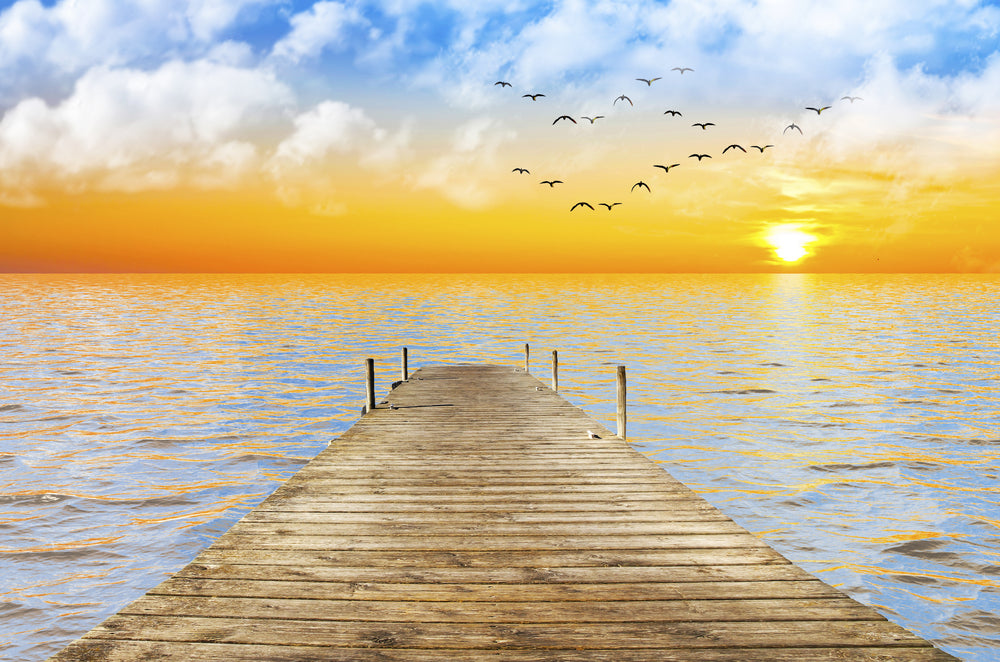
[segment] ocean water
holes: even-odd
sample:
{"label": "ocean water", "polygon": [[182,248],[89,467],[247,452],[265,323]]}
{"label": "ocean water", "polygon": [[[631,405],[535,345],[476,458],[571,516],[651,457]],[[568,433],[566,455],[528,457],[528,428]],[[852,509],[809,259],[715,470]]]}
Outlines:
{"label": "ocean water", "polygon": [[614,429],[615,365],[628,366],[630,439],[644,453],[799,565],[964,660],[1000,660],[1000,277],[968,275],[445,275],[0,275],[0,660],[43,660],[185,564],[357,419],[364,398],[363,359],[375,357],[379,394],[397,377],[400,346],[409,347],[410,367],[443,362],[523,363],[523,343],[532,347],[532,372],[547,380],[551,350],[559,350],[561,394]]}

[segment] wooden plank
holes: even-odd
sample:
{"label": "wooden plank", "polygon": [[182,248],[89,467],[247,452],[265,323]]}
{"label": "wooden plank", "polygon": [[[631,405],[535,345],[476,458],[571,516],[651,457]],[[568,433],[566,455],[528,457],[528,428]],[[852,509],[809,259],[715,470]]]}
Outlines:
{"label": "wooden plank", "polygon": [[94,638],[123,638],[168,641],[209,640],[219,642],[244,644],[349,646],[391,639],[394,647],[420,649],[514,649],[526,647],[553,648],[597,648],[623,650],[638,650],[668,646],[685,649],[702,649],[740,647],[783,647],[801,645],[821,636],[831,646],[911,646],[921,643],[913,635],[901,636],[896,628],[884,620],[837,622],[792,620],[760,623],[726,622],[676,623],[672,622],[540,624],[519,624],[514,626],[484,623],[435,623],[339,621],[317,621],[294,619],[282,621],[192,617],[118,615],[90,634]]}
{"label": "wooden plank", "polygon": [[525,372],[501,367],[463,365],[422,367],[186,567],[52,658],[60,662],[164,660],[207,662],[336,660],[367,661],[511,660],[718,661],[948,660],[949,656],[796,567],[605,428]]}
{"label": "wooden plank", "polygon": [[928,646],[912,647],[871,645],[863,648],[848,647],[736,648],[721,649],[653,648],[639,650],[611,649],[570,650],[562,649],[502,649],[502,657],[498,657],[498,646],[487,649],[404,649],[391,646],[390,634],[374,634],[367,647],[289,646],[118,640],[110,641],[92,639],[75,642],[63,654],[53,659],[101,662],[133,662],[137,660],[154,660],[161,662],[318,662],[474,662],[503,660],[509,662],[742,662],[757,660],[772,662],[867,662],[904,659],[908,662],[936,662],[956,659]]}

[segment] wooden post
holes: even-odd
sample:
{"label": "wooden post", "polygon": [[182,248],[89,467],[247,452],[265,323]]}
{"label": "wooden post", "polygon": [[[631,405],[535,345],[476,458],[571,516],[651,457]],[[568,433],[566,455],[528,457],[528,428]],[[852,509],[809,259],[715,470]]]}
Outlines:
{"label": "wooden post", "polygon": [[552,350],[552,387],[553,391],[558,391],[558,354],[556,350]]}
{"label": "wooden post", "polygon": [[401,354],[401,380],[405,382],[408,378],[408,351],[407,347],[402,347]]}
{"label": "wooden post", "polygon": [[524,349],[524,354],[525,356],[524,361],[524,369],[525,373],[529,373],[529,344],[525,342]]}
{"label": "wooden post", "polygon": [[369,412],[375,409],[374,364],[374,359],[368,357],[365,361],[366,391],[366,410]]}
{"label": "wooden post", "polygon": [[622,439],[626,439],[626,375],[625,366],[619,365],[617,368],[617,434]]}

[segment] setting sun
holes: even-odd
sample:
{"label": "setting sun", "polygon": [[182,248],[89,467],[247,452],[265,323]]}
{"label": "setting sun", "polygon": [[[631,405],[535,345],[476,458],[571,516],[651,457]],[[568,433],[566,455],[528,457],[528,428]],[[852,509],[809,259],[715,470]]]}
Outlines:
{"label": "setting sun", "polygon": [[766,237],[766,241],[772,246],[776,254],[783,262],[796,262],[810,253],[805,246],[815,241],[816,237],[800,230],[795,225],[783,225],[772,228]]}

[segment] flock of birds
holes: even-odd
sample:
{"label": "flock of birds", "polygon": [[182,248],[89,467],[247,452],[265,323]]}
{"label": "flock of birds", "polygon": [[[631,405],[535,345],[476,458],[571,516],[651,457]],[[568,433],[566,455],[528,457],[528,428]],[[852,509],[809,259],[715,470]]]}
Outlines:
{"label": "flock of birds", "polygon": [[[806,110],[813,111],[819,116],[825,111],[831,109],[831,105],[818,105],[803,108]],[[631,187],[630,192],[634,192],[638,189],[651,192],[649,185],[640,179]],[[681,166],[680,162],[671,164],[653,164],[653,168],[661,168],[666,175],[671,169]],[[746,154],[748,150],[736,142],[723,148],[722,155],[731,150],[739,150]],[[563,114],[556,117],[552,126],[562,121],[578,124],[577,120],[569,115]],[[584,201],[578,201],[570,207],[570,212],[583,207],[594,211],[594,206]],[[621,94],[613,100],[613,106],[622,101],[634,106],[632,99],[627,94]],[[524,94],[521,97],[535,102],[546,94],[542,93],[532,92]],[[695,122],[690,125],[705,131],[714,126],[714,122]],[[663,77],[635,78],[636,81],[644,83],[649,87]],[[545,179],[538,183],[553,188],[564,181],[556,179]],[[711,159],[712,155],[704,153],[691,153],[688,158],[695,158],[699,163],[704,159]],[[579,116],[591,124],[606,118],[602,114],[592,116]],[[793,122],[785,127],[781,134],[793,131],[803,132],[800,126]],[[755,145],[748,146],[759,151],[762,156],[766,150],[775,146],[773,144]],[[622,202],[602,202],[597,204],[610,211]],[[848,101],[852,104],[856,101],[864,101],[861,97],[848,95],[841,98],[840,101]],[[689,67],[673,67],[670,71],[677,71],[681,75],[695,70]],[[674,109],[668,109],[662,114],[674,117],[683,117],[682,113]],[[523,167],[515,167],[511,172],[523,175],[530,174],[530,170]],[[499,80],[493,84],[502,88],[513,86],[509,81]]]}

